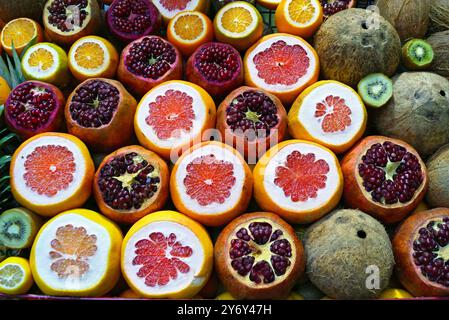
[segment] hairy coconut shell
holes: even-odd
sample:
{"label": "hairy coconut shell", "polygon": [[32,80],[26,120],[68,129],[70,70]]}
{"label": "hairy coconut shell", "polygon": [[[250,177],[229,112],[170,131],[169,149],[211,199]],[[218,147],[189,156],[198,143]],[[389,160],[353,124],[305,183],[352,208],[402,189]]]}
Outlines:
{"label": "hairy coconut shell", "polygon": [[407,72],[393,78],[393,96],[387,105],[373,112],[374,125],[380,134],[402,140],[412,145],[419,153],[424,158],[432,154],[439,148],[449,142],[449,80],[436,74],[427,72]]}
{"label": "hairy coconut shell", "polygon": [[[364,299],[376,297],[381,291],[387,287],[393,271],[394,263],[393,253],[389,237],[382,224],[375,219],[359,210],[344,209],[335,211],[310,227],[305,234],[304,242],[307,261],[306,272],[311,282],[329,297],[336,299]],[[370,274],[378,276],[378,283],[374,284],[369,279]],[[373,284],[373,287],[367,286],[367,284]]]}
{"label": "hairy coconut shell", "polygon": [[429,188],[426,197],[427,203],[432,207],[449,207],[449,183],[448,185],[449,177],[449,145],[446,145],[441,148],[429,159],[427,163],[429,184]]}
{"label": "hairy coconut shell", "polygon": [[47,0],[16,0],[18,1],[10,0],[0,0],[0,18],[7,22],[16,18],[25,17],[40,21],[42,17],[43,8]]}
{"label": "hairy coconut shell", "polygon": [[430,1],[416,0],[377,0],[377,6],[381,15],[389,21],[396,29],[400,37],[403,42],[411,38],[423,38],[427,32],[429,24]]}
{"label": "hairy coconut shell", "polygon": [[430,0],[431,5],[430,14],[430,26],[429,28],[431,33],[433,33],[442,31],[449,30],[449,0]]}
{"label": "hairy coconut shell", "polygon": [[434,59],[430,68],[434,72],[449,79],[449,30],[446,31],[438,32],[430,36],[427,40],[433,48],[434,54]]}
{"label": "hairy coconut shell", "polygon": [[401,52],[401,46],[400,39],[396,31],[388,21],[376,13],[361,9],[347,9],[331,16],[322,24],[315,37],[314,46],[320,59],[322,77],[326,79],[336,80],[355,87],[362,78],[371,73],[383,73],[390,77],[394,74],[400,62]]}

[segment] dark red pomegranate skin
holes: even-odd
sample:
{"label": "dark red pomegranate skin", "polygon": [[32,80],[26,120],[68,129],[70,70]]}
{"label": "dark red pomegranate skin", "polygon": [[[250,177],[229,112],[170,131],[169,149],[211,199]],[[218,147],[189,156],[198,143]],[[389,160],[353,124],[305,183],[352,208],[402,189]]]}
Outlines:
{"label": "dark red pomegranate skin", "polygon": [[166,40],[158,36],[145,36],[130,43],[122,52],[118,68],[117,75],[119,81],[125,85],[131,92],[140,97],[147,93],[151,89],[161,83],[171,80],[178,80],[182,78],[182,58],[177,48]]}
{"label": "dark red pomegranate skin", "polygon": [[161,23],[162,19],[160,13],[154,4],[148,0],[115,0],[106,13],[106,22],[110,32],[117,38],[123,42],[128,43],[146,35],[157,34],[160,32]]}
{"label": "dark red pomegranate skin", "polygon": [[[431,210],[416,213],[407,218],[397,229],[392,241],[396,264],[396,269],[398,277],[401,283],[412,295],[430,297],[449,295],[449,258],[446,253],[448,249],[449,241],[449,208],[436,208]],[[445,249],[445,258],[441,257],[438,253]]]}
{"label": "dark red pomegranate skin", "polygon": [[344,200],[349,207],[359,209],[388,224],[399,222],[415,209],[421,201],[427,191],[428,185],[427,168],[415,149],[403,141],[383,136],[369,136],[362,140],[348,152],[341,162],[341,166],[344,179]]}
{"label": "dark red pomegranate skin", "polygon": [[241,57],[238,51],[228,44],[215,42],[211,42],[202,45],[191,55],[187,62],[186,73],[186,77],[188,81],[197,84],[203,88],[214,97],[219,98],[226,96],[230,92],[243,84],[243,65]]}
{"label": "dark red pomegranate skin", "polygon": [[343,10],[355,7],[356,3],[356,0],[320,0],[321,3],[323,8],[323,13],[325,17],[328,17],[334,14]]}
{"label": "dark red pomegranate skin", "polygon": [[[227,290],[237,299],[281,299],[286,298],[297,281],[304,274],[305,264],[304,250],[301,241],[296,237],[294,229],[276,214],[264,212],[255,212],[242,215],[230,222],[222,231],[216,241],[214,250],[216,270],[219,278]],[[269,250],[269,260],[259,259],[268,253],[260,250]],[[245,226],[249,221],[249,226]]]}
{"label": "dark red pomegranate skin", "polygon": [[13,89],[5,103],[5,121],[9,129],[17,134],[21,139],[25,140],[37,134],[48,132],[59,131],[63,124],[63,116],[65,101],[63,93],[56,87],[50,84],[38,81],[26,81]]}

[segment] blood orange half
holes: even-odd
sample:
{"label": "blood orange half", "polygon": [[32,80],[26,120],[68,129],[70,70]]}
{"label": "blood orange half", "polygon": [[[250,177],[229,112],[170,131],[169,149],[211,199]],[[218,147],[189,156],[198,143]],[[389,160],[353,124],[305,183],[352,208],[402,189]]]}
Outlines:
{"label": "blood orange half", "polygon": [[319,72],[319,59],[314,49],[306,41],[299,37],[282,33],[278,33],[264,36],[246,52],[244,60],[244,71],[246,84],[252,87],[257,87],[265,90],[279,97],[282,102],[288,104],[292,103],[301,91],[318,80]]}
{"label": "blood orange half", "polygon": [[184,148],[188,148],[190,144],[201,141],[202,133],[207,129],[213,128],[215,124],[216,107],[211,97],[205,90],[198,86],[188,82],[175,80],[163,83],[152,89],[143,97],[138,106],[135,117],[135,132],[140,143],[148,149],[153,151],[165,158],[169,159],[171,154],[176,155]]}
{"label": "blood orange half", "polygon": [[362,100],[358,94],[350,87],[342,83],[335,81],[319,81],[303,91],[293,104],[288,116],[290,133],[294,138],[313,141],[327,147],[337,153],[341,153],[347,150],[357,141],[361,138],[366,128],[367,118],[367,113]]}
{"label": "blood orange half", "polygon": [[195,145],[183,154],[175,164],[171,176],[170,187],[172,200],[179,211],[208,226],[217,226],[225,224],[247,209],[251,197],[253,180],[250,169],[241,155],[234,148],[219,142],[210,141]]}
{"label": "blood orange half", "polygon": [[161,14],[166,24],[177,14],[181,12],[188,11],[195,11],[206,12],[209,6],[209,0],[152,0],[153,3],[157,8]]}
{"label": "blood orange half", "polygon": [[213,246],[207,231],[198,223],[184,215],[173,211],[159,211],[143,218],[131,227],[124,239],[122,247],[122,272],[130,288],[142,297],[151,298],[192,298],[199,292],[206,283],[212,271],[213,263]]}
{"label": "blood orange half", "polygon": [[259,160],[254,169],[254,194],[256,201],[261,208],[267,211],[276,212],[291,223],[310,223],[319,219],[335,207],[338,203],[341,197],[343,189],[343,181],[342,174],[338,160],[332,151],[318,144],[301,140],[287,140],[272,148]]}
{"label": "blood orange half", "polygon": [[82,141],[72,135],[60,133],[43,133],[26,140],[15,152],[13,156],[10,169],[11,181],[11,189],[15,198],[20,204],[36,213],[46,216],[53,216],[62,211],[82,206],[91,194],[91,188],[94,171],[94,165],[87,148]]}

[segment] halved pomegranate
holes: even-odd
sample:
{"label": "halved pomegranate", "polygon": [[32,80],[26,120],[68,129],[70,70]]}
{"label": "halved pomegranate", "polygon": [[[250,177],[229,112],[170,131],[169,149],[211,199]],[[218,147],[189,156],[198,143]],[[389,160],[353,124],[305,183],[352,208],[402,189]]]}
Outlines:
{"label": "halved pomegranate", "polygon": [[101,24],[101,11],[98,2],[95,0],[48,0],[44,6],[43,15],[43,20],[46,34],[52,41],[64,46],[68,46],[77,40],[85,36],[99,33],[98,32]]}
{"label": "halved pomegranate", "polygon": [[231,295],[238,299],[281,299],[287,297],[297,280],[302,276],[305,266],[305,258],[302,244],[296,236],[293,228],[278,216],[272,213],[262,212],[255,212],[240,216],[228,224],[220,234],[215,244],[215,263],[218,276]]}
{"label": "halved pomegranate", "polygon": [[215,97],[221,97],[240,86],[243,82],[243,65],[241,57],[237,50],[228,44],[215,42],[210,42],[199,47],[190,57],[187,62],[186,73],[187,80],[196,84],[202,87],[210,94]]}
{"label": "halved pomegranate", "polygon": [[261,89],[242,86],[229,94],[220,105],[217,112],[217,128],[220,132],[226,143],[231,145],[244,155],[249,160],[256,160],[265,153],[265,151],[284,139],[286,133],[287,123],[287,118],[286,111],[281,101],[275,96]]}
{"label": "halved pomegranate", "polygon": [[419,212],[410,216],[400,225],[392,241],[396,264],[398,278],[404,287],[415,296],[449,296],[449,209],[445,208],[437,208],[431,210]]}
{"label": "halved pomegranate", "polygon": [[356,6],[356,0],[320,0],[321,3],[323,7],[323,13],[326,18],[336,13],[346,9],[352,8]]}
{"label": "halved pomegranate", "polygon": [[61,91],[56,87],[50,84],[38,81],[26,81],[13,89],[5,103],[5,122],[10,130],[18,134],[21,138],[25,140],[37,134],[46,132],[59,131],[63,122],[63,110],[65,103],[65,99]]}
{"label": "halved pomegranate", "polygon": [[84,142],[93,150],[97,152],[109,152],[125,145],[131,141],[134,132],[133,127],[133,122],[137,104],[136,100],[127,91],[120,82],[113,80],[101,78],[89,79],[81,83],[71,94],[68,99],[65,110],[65,115],[68,131],[79,138]]}
{"label": "halved pomegranate", "polygon": [[169,42],[158,36],[146,36],[130,43],[122,52],[117,74],[119,80],[132,92],[140,96],[142,96],[152,88],[161,83],[171,80],[177,80],[182,78],[182,59],[178,49]]}
{"label": "halved pomegranate", "polygon": [[359,209],[379,219],[385,223],[394,223],[401,220],[416,208],[423,198],[428,188],[427,168],[415,149],[403,141],[381,136],[371,136],[363,139],[345,156],[341,163],[344,180],[344,199],[348,206]]}
{"label": "halved pomegranate", "polygon": [[169,191],[169,173],[167,164],[154,152],[147,150],[140,146],[135,145],[122,148],[106,156],[100,165],[95,175],[93,186],[94,196],[97,203],[102,213],[117,222],[126,223],[133,223],[149,213],[159,210],[163,207],[168,197]]}
{"label": "halved pomegranate", "polygon": [[158,9],[156,7],[150,0],[115,0],[106,13],[106,22],[111,33],[123,42],[128,43],[146,35],[159,33],[162,19]]}

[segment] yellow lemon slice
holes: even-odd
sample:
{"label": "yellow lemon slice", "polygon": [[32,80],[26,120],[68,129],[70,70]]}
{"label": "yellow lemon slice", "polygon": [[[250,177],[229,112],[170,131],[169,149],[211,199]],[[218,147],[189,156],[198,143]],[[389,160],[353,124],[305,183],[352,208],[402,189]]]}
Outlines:
{"label": "yellow lemon slice", "polygon": [[0,293],[9,294],[24,294],[28,292],[31,287],[33,283],[33,279],[28,261],[26,259],[18,257],[10,257],[3,261],[0,265]]}

